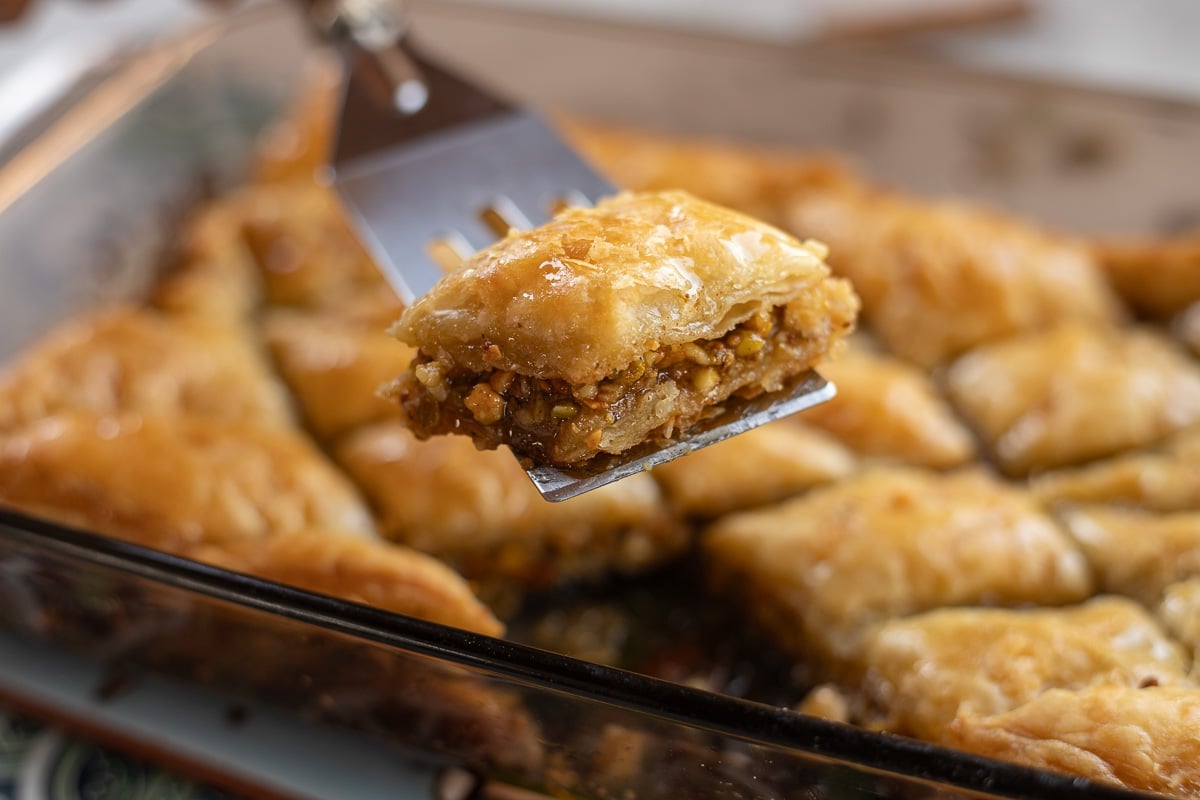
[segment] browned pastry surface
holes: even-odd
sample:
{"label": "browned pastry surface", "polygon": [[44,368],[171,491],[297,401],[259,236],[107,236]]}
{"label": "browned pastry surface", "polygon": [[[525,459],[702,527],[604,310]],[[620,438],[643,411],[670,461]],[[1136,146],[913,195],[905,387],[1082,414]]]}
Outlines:
{"label": "browned pastry surface", "polygon": [[202,547],[190,553],[191,557],[230,569],[395,612],[495,636],[503,632],[503,625],[474,595],[463,578],[440,561],[411,549],[371,539],[343,536],[324,530],[299,530],[269,537],[265,540],[231,542],[223,545]]}
{"label": "browned pastry surface", "polygon": [[122,307],[81,317],[56,329],[0,373],[0,430],[10,429],[65,410],[85,411],[98,416],[129,411],[152,415],[190,416],[280,428],[291,424],[290,402],[253,343],[239,331],[204,319],[175,320],[148,309]]}
{"label": "browned pastry surface", "polygon": [[1163,448],[1152,452],[1136,452],[1077,468],[1052,471],[1039,476],[1032,484],[1034,492],[1047,503],[1073,502],[1123,505],[1159,511],[1200,510],[1200,428],[1191,428],[1169,439]]}
{"label": "browned pastry surface", "polygon": [[820,365],[819,372],[837,387],[837,394],[832,400],[806,411],[798,418],[829,433],[861,455],[933,468],[947,468],[963,464],[975,458],[975,443],[970,433],[938,393],[928,375],[904,361],[860,347],[852,347],[844,356]]}
{"label": "browned pastry surface", "polygon": [[855,185],[858,180],[835,157],[766,149],[754,149],[743,144],[694,139],[562,118],[555,122],[568,141],[617,186],[636,191],[682,189],[711,202],[728,207],[778,226],[786,225],[789,206],[800,193],[821,193]]}
{"label": "browned pastry surface", "polygon": [[1180,580],[1200,576],[1200,511],[1156,514],[1130,509],[1090,506],[1069,509],[1061,513],[1066,525],[1089,559],[1101,588],[1133,597],[1149,606],[1157,605],[1166,586]]}
{"label": "browned pastry surface", "polygon": [[1175,687],[1138,688],[1109,685],[1074,691],[1062,689],[1050,690],[1012,711],[992,716],[961,716],[952,723],[950,741],[953,745],[983,755],[1141,790],[1189,798],[1200,797],[1200,690]]}
{"label": "browned pastry surface", "polygon": [[979,471],[968,471],[945,475],[908,468],[890,468],[855,475],[778,506],[724,517],[705,530],[702,540],[710,569],[720,586],[745,597],[749,613],[758,618],[784,646],[802,658],[815,653],[839,661],[855,657],[871,624],[942,606],[973,605],[1063,604],[1087,598],[1092,588],[1086,561],[1066,534],[1020,489],[1003,484]]}
{"label": "browned pastry surface", "polygon": [[340,314],[306,312],[288,309],[270,311],[264,320],[263,333],[280,374],[291,390],[308,427],[322,440],[329,440],[356,427],[400,414],[394,403],[380,396],[380,390],[395,377],[398,365],[410,361],[414,351],[386,334],[386,324],[377,319],[355,320]]}
{"label": "browned pastry surface", "polygon": [[471,579],[524,589],[555,584],[571,579],[594,578],[613,572],[638,572],[680,553],[690,540],[686,530],[668,514],[657,486],[649,475],[638,475],[560,503],[545,502],[508,451],[479,451],[464,437],[439,437],[421,442],[397,420],[361,428],[336,447],[337,460],[362,487],[375,509],[383,536],[444,560]]}
{"label": "browned pastry surface", "polygon": [[242,233],[242,203],[238,194],[206,203],[182,224],[169,269],[152,291],[151,304],[167,312],[198,317],[210,322],[221,322],[235,325],[245,323],[261,302],[263,289],[253,255]]}
{"label": "browned pastry surface", "polygon": [[379,292],[387,296],[391,291],[378,269],[353,232],[338,200],[331,190],[310,180],[246,187],[238,201],[241,208],[241,231],[260,269],[266,300],[269,304],[319,308],[333,308],[346,298],[362,293]]}
{"label": "browned pastry surface", "polygon": [[1200,231],[1167,239],[1100,243],[1095,248],[1096,258],[1122,297],[1136,310],[1150,317],[1166,319],[1200,300]]}
{"label": "browned pastry surface", "polygon": [[1193,577],[1167,586],[1163,592],[1162,600],[1157,609],[1157,617],[1165,627],[1176,639],[1187,647],[1192,656],[1192,672],[1193,678],[1200,676],[1200,577]]}
{"label": "browned pastry surface", "polygon": [[786,226],[799,236],[816,238],[830,246],[829,263],[836,272],[850,279],[863,300],[863,316],[889,350],[927,367],[941,364],[975,346],[1020,333],[1045,329],[1067,319],[1099,324],[1119,320],[1123,313],[1087,249],[1063,238],[1042,232],[1028,223],[957,203],[932,203],[871,190],[817,193],[797,199]]}
{"label": "browned pastry surface", "polygon": [[788,419],[757,428],[657,467],[652,472],[673,507],[690,517],[710,518],[783,500],[815,486],[832,482],[851,473],[858,465],[853,453],[823,432]]}
{"label": "browned pastry surface", "polygon": [[980,347],[953,363],[945,378],[952,401],[988,444],[992,456],[1006,473],[1016,476],[1104,457],[1131,448],[1150,445],[1200,420],[1200,366],[1166,338],[1148,330],[1126,330],[1065,323],[1057,327]]}
{"label": "browned pastry surface", "polygon": [[870,707],[874,727],[944,743],[948,724],[959,715],[987,716],[1008,711],[1052,688],[1078,689],[1102,683],[1136,687],[1148,685],[1186,685],[1189,655],[1168,637],[1142,605],[1118,597],[1100,597],[1083,604],[1060,609],[943,609],[885,623],[870,635],[862,659],[864,700]]}
{"label": "browned pastry surface", "polygon": [[822,260],[823,250],[735,212],[703,202],[681,191],[616,196],[589,209],[566,210],[545,226],[510,236],[475,256],[408,308],[395,327],[396,336],[420,352],[395,388],[409,425],[421,436],[464,432],[489,449],[504,443],[538,463],[578,465],[602,453],[620,453],[642,443],[675,436],[731,397],[779,390],[828,353],[853,326],[858,301],[846,282],[831,278]]}
{"label": "browned pastry surface", "polygon": [[245,539],[264,540],[291,531],[319,528],[343,535],[374,536],[372,518],[352,485],[297,431],[192,418],[161,418],[131,414],[108,416],[66,414],[48,417],[0,436],[0,502],[156,548],[177,552],[201,543],[214,544]]}

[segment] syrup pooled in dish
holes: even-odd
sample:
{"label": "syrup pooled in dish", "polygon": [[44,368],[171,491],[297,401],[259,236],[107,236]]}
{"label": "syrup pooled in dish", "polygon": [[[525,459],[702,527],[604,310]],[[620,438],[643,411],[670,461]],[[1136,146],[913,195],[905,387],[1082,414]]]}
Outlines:
{"label": "syrup pooled in dish", "polygon": [[483,449],[506,445],[535,463],[567,467],[583,465],[601,454],[619,454],[641,444],[669,440],[718,410],[726,400],[782,390],[830,352],[853,327],[859,301],[846,281],[831,277],[821,245],[801,242],[770,226],[678,191],[618,195],[590,209],[569,209],[538,229],[513,234],[478,254],[405,311],[393,332],[420,353],[392,388],[417,436],[465,432]]}

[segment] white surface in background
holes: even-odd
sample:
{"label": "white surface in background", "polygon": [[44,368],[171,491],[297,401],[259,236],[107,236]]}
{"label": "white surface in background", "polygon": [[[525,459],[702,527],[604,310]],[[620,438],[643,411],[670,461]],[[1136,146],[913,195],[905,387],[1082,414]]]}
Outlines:
{"label": "white surface in background", "polygon": [[1200,0],[1041,0],[1029,22],[990,30],[964,31],[922,39],[933,52],[953,60],[1035,77],[1048,76],[1087,84],[1200,98]]}

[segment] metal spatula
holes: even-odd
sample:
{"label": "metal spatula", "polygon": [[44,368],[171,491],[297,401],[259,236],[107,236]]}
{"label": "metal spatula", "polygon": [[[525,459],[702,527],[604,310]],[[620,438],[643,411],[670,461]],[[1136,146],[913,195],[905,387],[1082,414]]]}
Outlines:
{"label": "metal spatula", "polygon": [[[617,190],[574,154],[538,115],[494,98],[415,52],[407,36],[402,4],[394,0],[329,0],[310,9],[323,33],[344,46],[349,67],[344,104],[332,162],[333,181],[358,230],[387,277],[406,304],[432,288],[445,271],[514,228],[542,225],[563,205],[588,204]],[[540,465],[526,471],[546,500],[564,500],[832,398],[836,388],[811,370],[789,389],[749,401],[729,401],[725,412],[664,447],[643,447],[576,472]]]}

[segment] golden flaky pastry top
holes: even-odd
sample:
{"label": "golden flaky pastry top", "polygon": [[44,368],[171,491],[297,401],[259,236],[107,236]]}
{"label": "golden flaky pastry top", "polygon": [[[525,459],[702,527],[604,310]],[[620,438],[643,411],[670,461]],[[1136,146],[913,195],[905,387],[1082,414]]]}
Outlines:
{"label": "golden flaky pastry top", "polygon": [[827,304],[857,307],[850,285],[830,276],[821,245],[803,243],[773,227],[678,191],[617,195],[590,209],[569,209],[538,229],[515,233],[479,253],[406,310],[393,330],[397,337],[435,357],[444,351],[456,364],[475,371],[497,369],[582,384],[601,380],[656,347],[719,337],[763,307],[781,305],[802,294],[818,291],[828,296]]}

